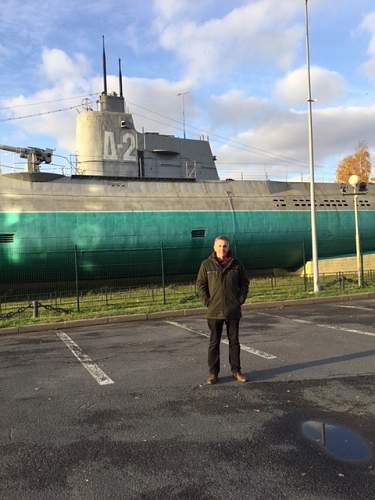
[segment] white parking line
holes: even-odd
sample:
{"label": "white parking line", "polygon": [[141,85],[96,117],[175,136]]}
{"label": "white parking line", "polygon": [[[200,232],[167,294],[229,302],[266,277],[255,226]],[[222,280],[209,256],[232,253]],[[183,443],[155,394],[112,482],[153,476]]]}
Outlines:
{"label": "white parking line", "polygon": [[[271,354],[258,350],[242,344],[240,345],[241,350],[268,360],[277,359],[277,357]],[[210,335],[202,331],[193,329],[186,325],[185,324],[172,321],[164,321],[169,324],[183,329],[205,337],[210,339]],[[229,341],[226,339],[222,339],[222,342],[229,345]]]}
{"label": "white parking line", "polygon": [[83,366],[92,376],[96,380],[99,385],[105,385],[112,384],[115,382],[105,374],[105,373],[97,364],[93,362],[91,358],[83,352],[81,348],[64,332],[57,332],[56,334],[58,338],[63,341],[68,348],[76,358],[80,361]]}
{"label": "white parking line", "polygon": [[366,307],[362,306],[342,305],[338,305],[337,307],[353,309],[363,310],[375,312],[375,309],[373,308]]}
{"label": "white parking line", "polygon": [[279,315],[267,313],[256,312],[256,314],[264,316],[272,317],[285,320],[292,321],[297,323],[310,324],[320,328],[332,329],[334,330],[362,335],[375,337],[375,332],[369,332],[355,329],[351,329],[342,327],[335,325],[316,323],[314,321],[297,319]]}

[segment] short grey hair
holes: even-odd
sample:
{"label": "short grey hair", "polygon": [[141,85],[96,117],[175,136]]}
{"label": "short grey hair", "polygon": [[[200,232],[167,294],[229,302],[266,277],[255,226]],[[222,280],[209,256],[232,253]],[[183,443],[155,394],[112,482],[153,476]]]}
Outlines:
{"label": "short grey hair", "polygon": [[214,246],[216,242],[220,240],[227,242],[229,244],[230,244],[230,240],[225,236],[224,235],[220,235],[216,237],[215,236],[214,242]]}

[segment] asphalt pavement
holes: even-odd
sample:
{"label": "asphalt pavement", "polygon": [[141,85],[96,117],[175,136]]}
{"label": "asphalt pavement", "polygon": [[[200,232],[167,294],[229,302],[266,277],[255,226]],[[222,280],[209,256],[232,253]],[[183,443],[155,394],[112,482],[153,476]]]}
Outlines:
{"label": "asphalt pavement", "polygon": [[[0,499],[68,499],[242,499],[335,500],[375,498],[375,463],[373,454],[375,439],[375,400],[373,389],[375,378],[375,300],[362,300],[245,311],[240,330],[242,368],[250,380],[241,386],[230,378],[227,344],[222,344],[222,369],[217,386],[206,385],[208,331],[205,319],[198,316],[37,333],[5,336],[0,337]],[[362,440],[369,453],[361,458],[361,447],[351,443],[347,434],[331,434],[336,425]],[[319,433],[309,440],[303,431],[307,421]]]}

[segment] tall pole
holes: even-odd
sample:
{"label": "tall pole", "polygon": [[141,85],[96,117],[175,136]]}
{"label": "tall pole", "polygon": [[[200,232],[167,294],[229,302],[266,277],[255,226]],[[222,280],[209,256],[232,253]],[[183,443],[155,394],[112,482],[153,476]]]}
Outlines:
{"label": "tall pole", "polygon": [[119,91],[120,97],[123,97],[123,88],[122,75],[121,64],[121,60],[119,57]]}
{"label": "tall pole", "polygon": [[306,36],[306,54],[307,72],[308,94],[308,121],[309,143],[309,156],[310,178],[310,189],[311,211],[311,229],[312,251],[312,264],[313,270],[314,292],[317,293],[320,291],[319,280],[318,254],[317,239],[316,216],[315,193],[314,164],[313,124],[312,117],[312,101],[313,103],[311,88],[310,54],[309,37],[308,0],[305,0],[305,14]]}
{"label": "tall pole", "polygon": [[357,186],[354,186],[354,207],[355,221],[356,243],[356,256],[357,264],[358,282],[358,286],[361,288],[363,285],[363,278],[362,280],[363,274],[362,264],[361,251],[361,243],[360,238],[359,221],[358,198],[357,190]]}
{"label": "tall pole", "polygon": [[105,45],[104,34],[102,37],[102,60],[103,74],[103,78],[104,94],[107,95],[107,77],[106,62]]}
{"label": "tall pole", "polygon": [[186,138],[186,130],[185,111],[185,95],[189,93],[189,91],[184,91],[186,92],[181,92],[176,95],[182,97],[182,109],[183,127],[183,136],[185,140]]}

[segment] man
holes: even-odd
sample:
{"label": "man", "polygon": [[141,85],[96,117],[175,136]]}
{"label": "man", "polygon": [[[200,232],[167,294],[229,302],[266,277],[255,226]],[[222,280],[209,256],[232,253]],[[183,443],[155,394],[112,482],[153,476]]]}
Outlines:
{"label": "man", "polygon": [[210,339],[208,351],[208,363],[209,369],[208,384],[217,384],[220,367],[220,344],[223,327],[225,322],[229,343],[229,360],[233,377],[238,383],[246,383],[246,378],[241,372],[240,359],[239,326],[241,315],[241,306],[245,301],[248,293],[249,281],[245,270],[241,263],[231,255],[229,240],[223,236],[217,236],[214,242],[213,252],[210,257],[203,261],[200,267],[197,279],[197,288],[207,309],[207,318],[210,331]]}

